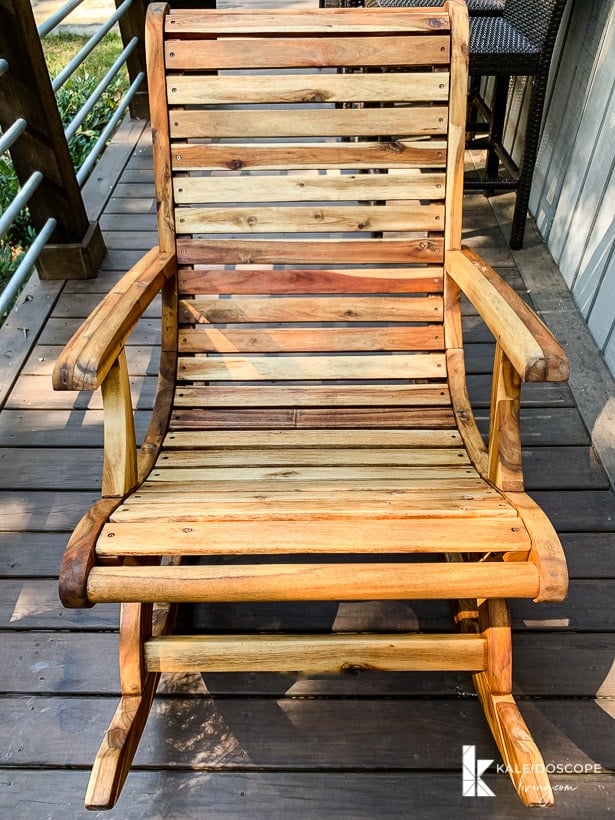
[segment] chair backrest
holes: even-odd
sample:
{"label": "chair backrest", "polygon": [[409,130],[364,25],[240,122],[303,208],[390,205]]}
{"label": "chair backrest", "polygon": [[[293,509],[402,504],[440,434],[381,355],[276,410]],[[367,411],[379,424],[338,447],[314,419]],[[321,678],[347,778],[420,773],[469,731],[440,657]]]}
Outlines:
{"label": "chair backrest", "polygon": [[[363,10],[168,12],[163,4],[149,6],[148,55],[160,243],[162,250],[176,250],[179,263],[179,379],[220,384],[219,397],[230,382],[254,383],[373,379],[363,352],[396,353],[379,359],[379,379],[434,380],[434,395],[442,395],[444,335],[444,249],[460,247],[467,66],[467,15],[462,4],[454,2],[438,10]],[[317,355],[338,350],[339,359]],[[196,415],[201,421],[212,416],[202,409]]]}
{"label": "chair backrest", "polygon": [[502,17],[521,32],[538,49],[549,49],[549,54],[552,50],[567,0],[506,0]]}

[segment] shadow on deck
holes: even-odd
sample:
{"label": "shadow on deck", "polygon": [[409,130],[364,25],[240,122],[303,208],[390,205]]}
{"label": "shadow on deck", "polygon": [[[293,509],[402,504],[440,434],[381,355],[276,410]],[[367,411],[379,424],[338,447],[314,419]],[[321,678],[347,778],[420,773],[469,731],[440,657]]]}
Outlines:
{"label": "shadow on deck", "polygon": [[[91,215],[99,215],[109,251],[97,280],[39,283],[34,277],[0,334],[0,628],[0,705],[4,735],[0,784],[0,813],[8,818],[85,817],[81,804],[91,762],[117,702],[117,607],[101,605],[89,611],[63,611],[56,593],[57,570],[69,531],[98,495],[102,457],[102,415],[100,394],[53,393],[50,373],[61,346],[120,275],[157,241],[148,129],[135,122],[123,125],[85,192]],[[107,817],[319,818],[429,817],[521,817],[526,815],[506,774],[495,771],[499,757],[466,673],[356,674],[334,677],[251,675],[166,676],[119,805]],[[615,455],[609,450],[608,401],[612,389],[548,254],[529,226],[525,250],[512,255],[504,236],[511,195],[489,201],[477,194],[466,200],[465,238],[520,291],[531,290],[536,306],[569,349],[573,371],[572,385],[531,385],[523,392],[522,429],[528,490],[549,514],[560,534],[569,560],[571,583],[568,599],[557,606],[513,601],[515,697],[553,774],[557,818],[602,817],[615,808],[615,780],[605,769],[615,768],[615,613],[614,609],[615,497],[587,430],[591,429],[609,472]],[[407,629],[439,630],[450,614],[435,603],[391,602],[385,605],[363,604],[321,605],[322,627],[376,628],[385,615]],[[158,318],[155,302],[129,342],[138,433],[145,429],[155,390]],[[480,425],[487,427],[492,345],[484,327],[470,310],[465,321],[470,389]],[[496,797],[480,800],[461,796],[461,745],[475,744],[479,758],[495,760],[485,778]],[[296,610],[286,607],[235,607],[231,617],[267,628],[283,625],[301,629]],[[219,616],[214,607],[188,614],[201,623]]]}

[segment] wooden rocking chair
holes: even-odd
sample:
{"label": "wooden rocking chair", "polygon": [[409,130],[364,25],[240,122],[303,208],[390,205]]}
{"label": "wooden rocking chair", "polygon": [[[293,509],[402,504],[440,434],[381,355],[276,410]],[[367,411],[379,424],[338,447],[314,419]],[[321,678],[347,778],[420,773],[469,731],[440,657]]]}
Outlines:
{"label": "wooden rocking chair", "polygon": [[[86,799],[88,808],[110,807],[120,792],[145,723],[161,672],[185,670],[332,673],[349,669],[470,671],[500,751],[524,804],[550,804],[552,794],[542,761],[511,695],[511,635],[506,598],[560,601],[566,594],[567,573],[561,545],[547,517],[523,491],[518,415],[521,381],[566,380],[567,358],[548,330],[501,278],[461,243],[464,139],[468,49],[466,8],[454,0],[442,8],[290,11],[171,11],[162,3],[148,7],[147,42],[160,243],[119,282],[66,346],[55,368],[54,387],[65,390],[102,390],[105,417],[102,497],[80,522],[68,545],[60,574],[61,598],[69,608],[121,602],[120,647],[121,702],[97,756]],[[453,599],[462,631],[451,634],[280,634],[171,636],[174,605],[186,602],[309,602],[378,599]],[[124,345],[145,307],[162,293],[162,345],[158,390],[151,425],[137,454]],[[463,290],[496,338],[488,447],[479,435],[466,389],[460,307]]]}

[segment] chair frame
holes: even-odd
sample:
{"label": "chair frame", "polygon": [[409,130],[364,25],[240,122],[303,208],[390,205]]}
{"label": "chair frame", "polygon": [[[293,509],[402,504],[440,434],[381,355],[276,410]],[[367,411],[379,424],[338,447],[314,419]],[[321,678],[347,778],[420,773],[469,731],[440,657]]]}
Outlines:
{"label": "chair frame", "polygon": [[[507,597],[532,597],[537,601],[559,601],[566,595],[567,577],[562,547],[548,518],[523,490],[518,414],[522,381],[564,381],[568,375],[566,355],[543,323],[490,267],[461,244],[468,45],[468,20],[464,4],[454,0],[441,9],[412,13],[340,9],[332,28],[330,12],[210,12],[172,13],[162,2],[149,6],[146,26],[160,243],[127,273],[76,333],[58,359],[54,372],[56,390],[102,390],[104,410],[104,460],[101,498],[82,519],[69,541],[61,568],[60,593],[66,607],[87,607],[103,601],[121,603],[119,651],[121,699],[94,764],[86,799],[87,808],[110,808],[119,796],[146,721],[161,672],[184,670],[341,672],[349,668],[393,670],[464,669],[470,671],[498,748],[524,804],[548,805],[554,800],[542,760],[512,697],[512,652]],[[109,536],[119,531],[116,517],[128,497],[144,485],[161,455],[172,412],[181,358],[178,354],[178,259],[200,247],[176,236],[173,209],[173,174],[163,46],[165,27],[197,32],[197,51],[216,32],[257,31],[276,38],[301,26],[305,35],[323,37],[387,30],[411,31],[417,27],[450,28],[450,79],[445,221],[441,236],[408,241],[422,253],[442,254],[445,357],[455,430],[486,493],[514,515],[511,539],[523,538],[524,547],[505,546],[483,536],[480,548],[486,560],[465,560],[483,529],[470,509],[451,519],[443,545],[439,520],[427,518],[422,538],[433,542],[427,551],[446,552],[445,563],[321,564],[285,566],[215,567],[181,563],[181,555],[209,548],[212,531],[206,520],[181,530],[198,540],[197,550],[168,548],[163,562],[148,557],[142,529],[122,524],[125,538],[136,541],[136,551],[119,560]],[[183,636],[171,637],[177,605],[184,602],[254,600],[358,600],[403,597],[452,599],[461,635],[398,634],[332,635]],[[143,444],[137,452],[124,344],[156,294],[162,293],[162,338],[158,388],[152,419]],[[468,296],[497,340],[493,377],[489,443],[486,447],[477,429],[466,388],[460,306],[462,291]],[[377,518],[361,522],[368,545],[375,531],[400,545],[407,536]],[[259,545],[267,552],[294,551],[274,515],[267,525],[277,540]],[[233,536],[241,540],[254,521],[232,523]],[[146,539],[158,537],[161,525],[155,516]],[[352,117],[373,116],[373,107],[350,112]],[[376,430],[356,430],[365,441],[378,436]],[[310,524],[316,534],[322,530],[318,514]],[[336,531],[341,553],[346,525]],[[169,544],[178,538],[165,530],[160,537]],[[507,560],[488,560],[494,549]],[[325,532],[320,548],[331,551]],[[387,146],[376,143],[374,150],[387,152]],[[348,114],[334,111],[336,121]],[[463,523],[471,533],[462,538]]]}

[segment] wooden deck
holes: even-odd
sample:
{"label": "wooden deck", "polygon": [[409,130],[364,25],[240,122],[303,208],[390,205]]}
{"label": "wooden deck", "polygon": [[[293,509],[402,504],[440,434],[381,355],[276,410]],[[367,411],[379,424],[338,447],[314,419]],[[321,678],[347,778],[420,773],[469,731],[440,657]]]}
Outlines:
{"label": "wooden deck", "polygon": [[[120,274],[156,241],[149,133],[141,123],[125,124],[85,191],[91,215],[99,213],[109,251],[98,280],[31,283],[0,334],[0,628],[1,756],[0,817],[72,819],[86,815],[81,806],[90,764],[117,702],[117,607],[100,605],[89,611],[63,611],[56,594],[57,569],[69,531],[98,494],[102,456],[101,401],[99,395],[52,393],[50,373],[60,347]],[[166,676],[118,808],[104,816],[116,818],[288,818],[360,818],[521,817],[526,815],[506,774],[495,772],[499,757],[466,674],[374,674],[356,673],[333,678],[254,675]],[[569,387],[534,385],[525,391],[522,424],[529,492],[543,505],[560,531],[569,561],[571,582],[569,598],[560,606],[514,602],[515,695],[553,776],[557,818],[604,817],[615,808],[615,744],[615,569],[615,498]],[[530,229],[528,251],[512,257],[497,220],[505,212],[506,196],[493,207],[480,194],[467,198],[465,236],[518,290],[525,290],[519,268],[538,270],[546,254]],[[387,604],[322,604],[317,613],[324,629],[376,628],[387,618],[404,628],[429,631],[447,628],[450,612],[435,603],[391,602]],[[143,433],[153,398],[158,318],[155,303],[135,332],[129,349],[138,430]],[[302,629],[301,617],[293,605],[204,607],[183,617],[196,628],[215,622],[220,629],[241,629],[242,625]],[[492,347],[486,330],[469,311],[466,321],[472,396],[481,425],[486,426]],[[477,757],[495,760],[485,778],[495,798],[461,797],[461,745],[475,744]],[[566,326],[561,309],[553,321]]]}

